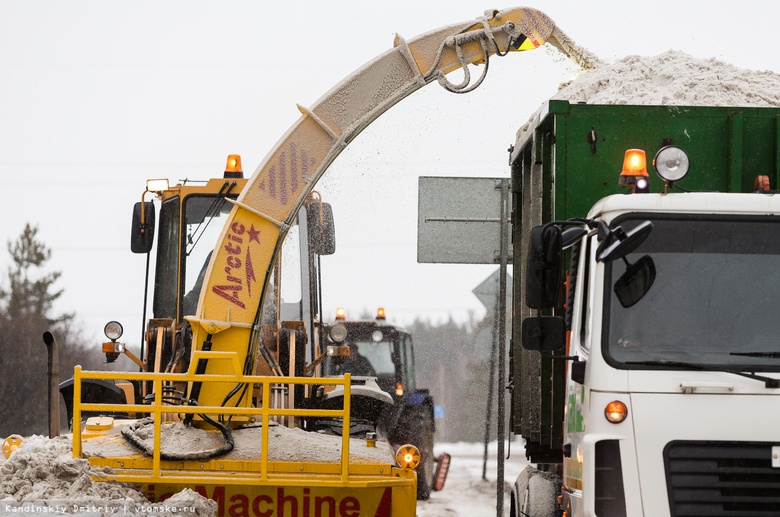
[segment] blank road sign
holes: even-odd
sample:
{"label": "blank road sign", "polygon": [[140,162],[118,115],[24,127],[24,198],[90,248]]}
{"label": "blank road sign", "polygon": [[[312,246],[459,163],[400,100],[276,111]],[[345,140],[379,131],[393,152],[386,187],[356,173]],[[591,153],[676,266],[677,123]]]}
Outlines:
{"label": "blank road sign", "polygon": [[[424,263],[494,264],[500,263],[501,182],[510,180],[498,178],[441,177],[420,177],[418,189],[418,229],[417,262]],[[507,243],[511,242],[509,224],[507,224]]]}

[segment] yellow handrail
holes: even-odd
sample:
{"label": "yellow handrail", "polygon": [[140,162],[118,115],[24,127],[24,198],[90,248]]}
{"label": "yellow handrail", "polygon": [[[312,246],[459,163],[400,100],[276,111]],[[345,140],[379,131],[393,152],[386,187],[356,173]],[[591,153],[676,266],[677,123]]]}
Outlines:
{"label": "yellow handrail", "polygon": [[[343,418],[340,469],[341,480],[346,483],[349,479],[349,447],[351,375],[346,373],[343,377],[324,378],[263,376],[211,374],[128,372],[84,371],[80,366],[76,366],[74,372],[73,437],[73,456],[83,457],[81,419],[83,411],[126,412],[136,412],[151,413],[154,423],[154,446],[152,458],[152,477],[159,479],[163,476],[161,464],[161,446],[162,414],[167,413],[196,413],[214,415],[259,415],[262,424],[260,481],[268,481],[268,433],[270,416],[310,416]],[[229,382],[239,384],[260,384],[262,388],[262,404],[258,407],[245,407],[162,405],[162,388],[164,382],[198,382],[202,383],[217,382]],[[323,385],[344,386],[344,401],[342,409],[316,409],[270,408],[271,385]],[[151,405],[139,404],[82,403],[82,381],[86,379],[115,380],[133,380],[153,383],[154,401]]]}

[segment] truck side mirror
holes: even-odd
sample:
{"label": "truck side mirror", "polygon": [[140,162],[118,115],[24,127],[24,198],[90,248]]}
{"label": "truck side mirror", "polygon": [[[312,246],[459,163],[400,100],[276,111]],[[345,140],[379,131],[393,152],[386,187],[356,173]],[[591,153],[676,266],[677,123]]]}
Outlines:
{"label": "truck side mirror", "polygon": [[326,203],[314,202],[307,205],[307,218],[309,247],[316,255],[331,255],[335,253],[335,228],[331,204]]}
{"label": "truck side mirror", "polygon": [[559,350],[564,348],[566,332],[564,318],[556,316],[532,316],[523,320],[521,338],[523,347],[528,350],[551,351]]}
{"label": "truck side mirror", "polygon": [[628,308],[634,305],[645,296],[652,286],[656,277],[656,271],[653,260],[649,255],[645,255],[636,262],[628,265],[626,270],[616,282],[613,289],[619,301],[624,308]]}
{"label": "truck side mirror", "polygon": [[[141,254],[150,252],[152,248],[154,240],[155,216],[155,208],[152,202],[138,202],[134,205],[132,218],[131,239],[131,252]],[[142,209],[143,211],[143,225],[142,222]]]}
{"label": "truck side mirror", "polygon": [[545,309],[554,307],[560,288],[562,261],[562,244],[560,228],[553,225],[535,226],[531,229],[526,266],[526,305],[532,309]]}

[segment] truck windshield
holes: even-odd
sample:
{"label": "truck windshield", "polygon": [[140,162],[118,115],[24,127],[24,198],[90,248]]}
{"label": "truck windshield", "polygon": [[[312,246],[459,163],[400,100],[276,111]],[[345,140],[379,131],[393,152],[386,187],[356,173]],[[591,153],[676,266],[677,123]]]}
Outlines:
{"label": "truck windshield", "polygon": [[653,368],[654,364],[680,362],[750,371],[780,371],[780,320],[774,312],[780,289],[780,218],[731,217],[727,219],[648,216],[644,214],[617,221],[626,231],[645,220],[653,220],[654,228],[648,239],[627,259],[631,264],[644,255],[652,257],[658,275],[646,296],[629,308],[622,307],[613,291],[614,283],[626,269],[625,262],[618,260],[606,265],[606,278],[604,352],[607,361],[619,368]]}

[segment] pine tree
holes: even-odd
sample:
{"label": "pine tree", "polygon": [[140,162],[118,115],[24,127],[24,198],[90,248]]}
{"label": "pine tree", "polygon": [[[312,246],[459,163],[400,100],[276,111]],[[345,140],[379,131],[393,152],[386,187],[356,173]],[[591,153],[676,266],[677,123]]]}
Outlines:
{"label": "pine tree", "polygon": [[72,366],[83,351],[75,344],[80,342],[79,331],[74,327],[74,313],[53,315],[54,305],[64,291],[54,287],[62,273],[46,271],[46,265],[51,257],[51,250],[38,239],[38,228],[28,223],[16,241],[6,244],[11,258],[11,264],[8,269],[7,288],[0,287],[0,396],[0,438],[14,433],[23,435],[38,434],[48,434],[47,387],[47,349],[41,338],[45,331],[51,331],[58,341],[60,352],[60,364],[61,378],[72,377]]}
{"label": "pine tree", "polygon": [[53,319],[46,317],[51,313],[54,303],[62,294],[62,290],[52,291],[55,283],[61,276],[61,272],[52,272],[36,277],[36,273],[43,270],[45,264],[51,257],[51,250],[43,243],[37,240],[38,229],[28,223],[16,242],[8,242],[7,247],[12,259],[13,264],[8,270],[9,287],[7,291],[0,288],[0,300],[4,316],[14,319],[46,321],[50,325],[68,324],[73,318],[73,314],[65,314]]}

